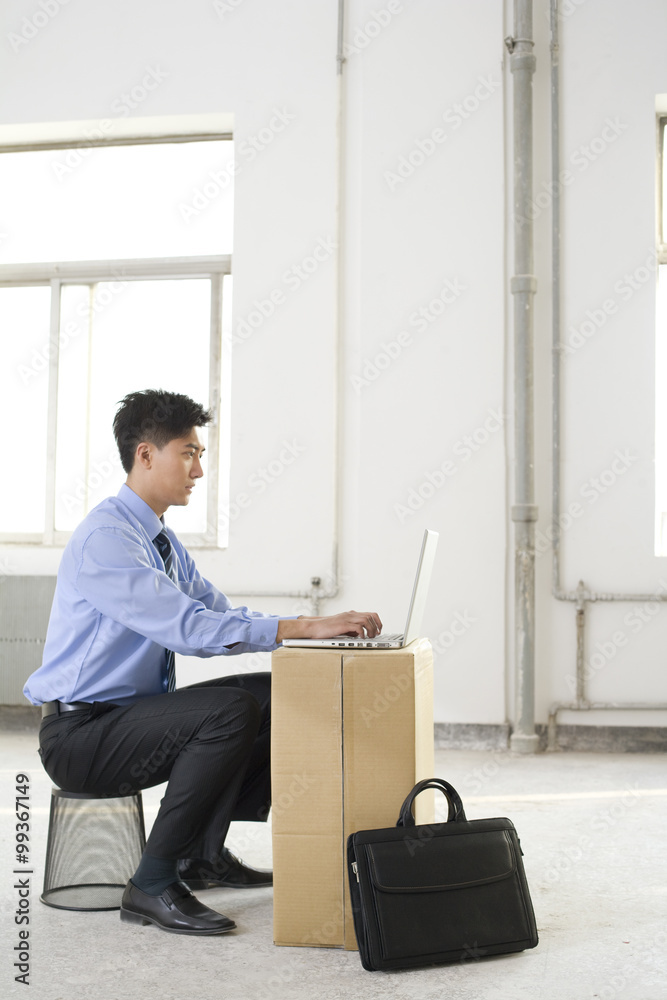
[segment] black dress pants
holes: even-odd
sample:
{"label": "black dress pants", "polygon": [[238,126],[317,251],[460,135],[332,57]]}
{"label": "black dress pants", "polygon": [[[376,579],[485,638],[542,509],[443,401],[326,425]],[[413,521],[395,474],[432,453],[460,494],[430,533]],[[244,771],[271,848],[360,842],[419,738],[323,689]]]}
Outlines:
{"label": "black dress pants", "polygon": [[90,709],[45,717],[40,728],[40,754],[46,772],[62,790],[108,796],[129,794],[167,781],[167,786],[145,848],[147,854],[167,859],[197,858],[217,862],[231,820],[266,821],[270,806],[270,673],[250,673],[207,681],[140,700],[126,707],[98,701]]}

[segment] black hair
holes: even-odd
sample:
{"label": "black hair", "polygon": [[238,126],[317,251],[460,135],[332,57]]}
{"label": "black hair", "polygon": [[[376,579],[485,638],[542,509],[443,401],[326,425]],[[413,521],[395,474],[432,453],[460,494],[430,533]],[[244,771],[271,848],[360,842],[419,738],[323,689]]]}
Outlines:
{"label": "black hair", "polygon": [[161,390],[145,390],[130,393],[121,400],[113,422],[113,429],[122,465],[127,474],[133,467],[136,448],[141,441],[148,441],[156,445],[160,451],[171,440],[185,436],[192,428],[205,426],[212,418],[212,413],[185,395]]}

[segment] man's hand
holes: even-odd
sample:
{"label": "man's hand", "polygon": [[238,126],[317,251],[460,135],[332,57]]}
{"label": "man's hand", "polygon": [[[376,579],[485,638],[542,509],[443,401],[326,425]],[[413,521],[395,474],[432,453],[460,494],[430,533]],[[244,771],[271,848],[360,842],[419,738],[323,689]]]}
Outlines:
{"label": "man's hand", "polygon": [[382,632],[382,623],[376,612],[359,613],[354,611],[350,611],[331,616],[321,617],[301,617],[297,619],[285,619],[279,621],[276,642],[290,638],[326,639],[341,635],[347,635],[363,638],[374,638]]}

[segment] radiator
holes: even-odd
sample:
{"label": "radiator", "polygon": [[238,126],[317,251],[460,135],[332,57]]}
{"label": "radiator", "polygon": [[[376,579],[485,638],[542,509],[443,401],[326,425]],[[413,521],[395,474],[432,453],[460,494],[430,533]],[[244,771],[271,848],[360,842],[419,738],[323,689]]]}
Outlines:
{"label": "radiator", "polygon": [[28,705],[21,690],[27,678],[41,663],[48,622],[56,584],[56,576],[22,576],[7,574],[0,577],[0,705]]}

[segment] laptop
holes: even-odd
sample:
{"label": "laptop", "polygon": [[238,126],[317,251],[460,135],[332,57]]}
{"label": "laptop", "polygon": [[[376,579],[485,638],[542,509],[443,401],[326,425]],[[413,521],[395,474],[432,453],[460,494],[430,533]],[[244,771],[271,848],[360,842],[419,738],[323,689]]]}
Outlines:
{"label": "laptop", "polygon": [[372,639],[343,635],[325,639],[284,639],[282,645],[290,647],[335,648],[343,647],[376,649],[381,648],[402,648],[419,637],[431,578],[438,538],[438,532],[426,528],[424,535],[404,633],[383,633]]}

